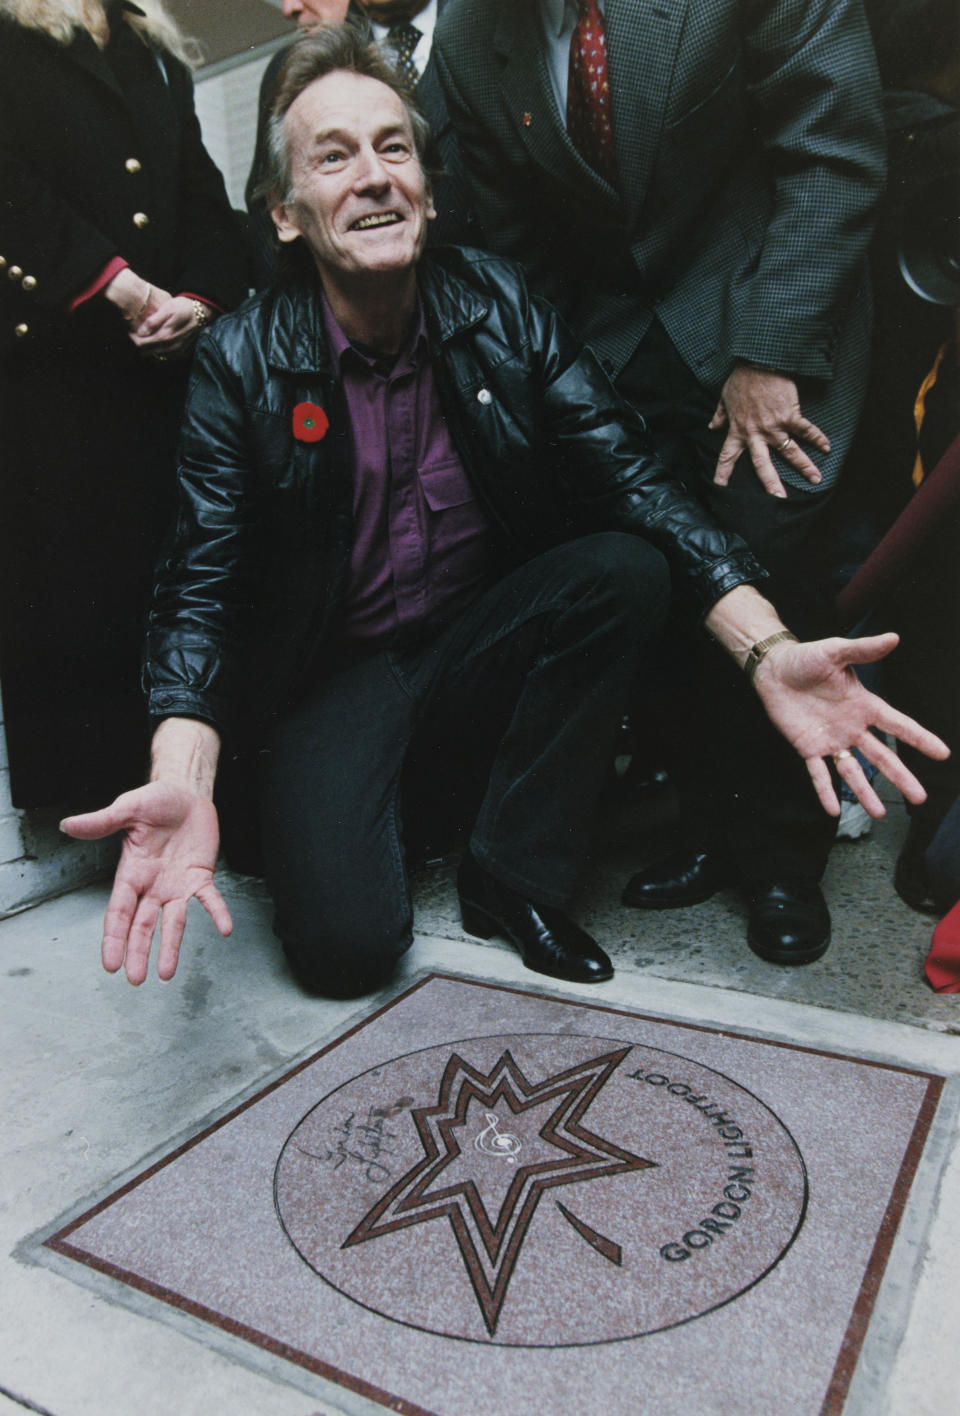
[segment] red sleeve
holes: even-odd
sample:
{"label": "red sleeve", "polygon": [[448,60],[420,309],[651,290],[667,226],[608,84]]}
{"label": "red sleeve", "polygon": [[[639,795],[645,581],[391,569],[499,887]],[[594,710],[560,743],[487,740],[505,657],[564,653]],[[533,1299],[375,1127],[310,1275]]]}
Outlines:
{"label": "red sleeve", "polygon": [[68,312],[73,313],[82,305],[101,292],[120,271],[128,266],[128,262],[119,256],[115,256],[105,265],[96,277],[68,303]]}
{"label": "red sleeve", "polygon": [[221,314],[224,313],[224,308],[209,297],[192,291],[180,291],[178,295],[193,300],[197,300]]}

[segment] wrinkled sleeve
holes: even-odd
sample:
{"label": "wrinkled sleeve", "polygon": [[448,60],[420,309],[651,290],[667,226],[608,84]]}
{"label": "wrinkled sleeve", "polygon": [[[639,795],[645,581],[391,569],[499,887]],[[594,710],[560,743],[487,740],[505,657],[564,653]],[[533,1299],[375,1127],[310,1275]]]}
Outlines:
{"label": "wrinkled sleeve", "polygon": [[640,535],[664,553],[673,570],[692,595],[704,616],[718,599],[738,585],[762,580],[766,574],[742,538],[721,528],[708,513],[666,470],[640,416],[621,398],[591,351],[579,345],[554,309],[536,297],[531,302],[531,345],[542,352],[543,395],[550,434],[574,523],[583,530],[617,529]]}
{"label": "wrinkled sleeve", "polygon": [[243,398],[239,378],[228,368],[215,341],[215,330],[200,338],[189,388],[179,451],[179,502],[174,535],[158,566],[157,582],[149,618],[142,682],[152,717],[183,715],[205,720],[229,737],[240,700],[243,647],[254,611],[261,567],[260,500],[244,440]]}
{"label": "wrinkled sleeve", "polygon": [[749,120],[768,158],[773,182],[773,204],[744,315],[733,337],[731,355],[799,376],[830,377],[836,331],[868,247],[885,178],[886,161],[879,78],[869,30],[859,0],[755,0],[744,5]]}

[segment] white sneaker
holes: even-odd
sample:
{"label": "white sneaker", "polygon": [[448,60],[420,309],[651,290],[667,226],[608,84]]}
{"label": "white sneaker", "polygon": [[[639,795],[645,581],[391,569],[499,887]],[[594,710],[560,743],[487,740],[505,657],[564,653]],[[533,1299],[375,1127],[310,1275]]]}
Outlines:
{"label": "white sneaker", "polygon": [[866,810],[859,801],[849,801],[844,800],[841,804],[841,811],[836,836],[837,840],[856,840],[865,836],[870,833],[872,826],[872,819]]}

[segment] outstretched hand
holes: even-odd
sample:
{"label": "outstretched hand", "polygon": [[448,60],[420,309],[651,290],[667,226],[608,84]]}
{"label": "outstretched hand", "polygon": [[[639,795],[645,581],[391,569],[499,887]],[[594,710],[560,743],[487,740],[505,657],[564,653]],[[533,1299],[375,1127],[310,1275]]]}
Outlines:
{"label": "outstretched hand", "polygon": [[104,810],[66,818],[60,825],[65,833],[80,839],[100,839],[122,829],[126,835],[105,917],[102,950],[103,968],[115,973],[125,964],[128,981],[136,986],[146,979],[151,946],[158,919],[161,923],[158,961],[158,976],[166,981],[175,975],[190,897],[199,899],[223,937],[233,930],[229,912],[212,879],[220,840],[216,810],[210,800],[164,782],[154,782],[120,796]]}
{"label": "outstretched hand", "polygon": [[870,730],[872,726],[934,759],[948,758],[950,750],[938,737],[864,688],[852,666],[878,661],[897,647],[899,636],[891,633],[857,639],[834,638],[803,643],[784,642],[769,651],[757,669],[753,684],[771,721],[804,759],[821,803],[830,815],[839,816],[840,806],[826,759],[834,759],[839,773],[871,816],[882,817],[886,811],[851,750],[856,747],[912,803],[921,803],[927,794],[919,781],[894,752]]}

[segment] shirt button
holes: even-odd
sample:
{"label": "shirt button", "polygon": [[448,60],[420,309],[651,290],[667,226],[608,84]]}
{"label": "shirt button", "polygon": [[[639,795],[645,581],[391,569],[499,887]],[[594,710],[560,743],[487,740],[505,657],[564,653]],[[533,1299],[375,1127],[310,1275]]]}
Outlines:
{"label": "shirt button", "polygon": [[133,224],[139,229],[143,229],[148,226],[150,220],[147,214],[142,212],[135,212],[132,218]]}
{"label": "shirt button", "polygon": [[124,165],[126,170],[129,174],[134,175],[140,172],[142,165],[138,159],[131,157],[126,160]]}
{"label": "shirt button", "polygon": [[477,394],[477,400],[484,406],[488,405],[493,402],[493,397],[490,391],[486,388],[481,388]]}

